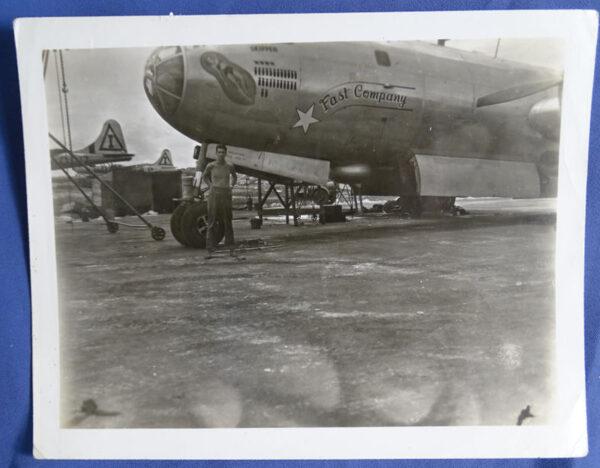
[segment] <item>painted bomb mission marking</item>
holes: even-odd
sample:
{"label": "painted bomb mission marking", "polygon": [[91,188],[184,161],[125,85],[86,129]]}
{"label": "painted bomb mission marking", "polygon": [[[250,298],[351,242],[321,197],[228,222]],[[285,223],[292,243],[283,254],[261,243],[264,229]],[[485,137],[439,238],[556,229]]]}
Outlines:
{"label": "painted bomb mission marking", "polygon": [[305,112],[298,108],[296,110],[299,119],[291,128],[302,127],[306,135],[311,124],[319,122],[341,109],[355,106],[388,108],[386,109],[413,112],[412,108],[407,107],[409,96],[401,90],[416,90],[412,87],[392,85],[392,86],[381,83],[361,82],[351,82],[338,85],[327,91],[319,100],[315,108],[315,103]]}

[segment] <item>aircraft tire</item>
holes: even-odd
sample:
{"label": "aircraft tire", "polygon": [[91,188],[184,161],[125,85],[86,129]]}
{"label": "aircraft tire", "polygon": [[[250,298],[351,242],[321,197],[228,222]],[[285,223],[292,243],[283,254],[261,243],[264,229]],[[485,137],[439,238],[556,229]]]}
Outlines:
{"label": "aircraft tire", "polygon": [[188,246],[184,235],[182,230],[181,223],[182,218],[183,214],[190,203],[185,201],[180,203],[173,212],[170,219],[170,226],[171,232],[174,238],[181,244],[185,246]]}
{"label": "aircraft tire", "polygon": [[[207,210],[207,203],[205,201],[194,203],[186,207],[181,217],[180,226],[185,243],[184,245],[194,248],[206,248]],[[217,223],[215,235],[215,240],[218,245],[224,235],[224,229],[221,223]]]}

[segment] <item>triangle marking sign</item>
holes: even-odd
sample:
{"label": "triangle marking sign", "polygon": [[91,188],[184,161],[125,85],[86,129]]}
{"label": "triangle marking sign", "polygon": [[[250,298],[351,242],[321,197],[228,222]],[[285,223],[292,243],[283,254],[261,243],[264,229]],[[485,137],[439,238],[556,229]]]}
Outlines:
{"label": "triangle marking sign", "polygon": [[161,156],[157,164],[157,165],[162,166],[173,166],[173,164],[169,153],[165,151],[164,151]]}
{"label": "triangle marking sign", "polygon": [[102,138],[99,150],[106,151],[124,151],[124,146],[121,142],[119,138],[110,124],[108,124],[105,132]]}

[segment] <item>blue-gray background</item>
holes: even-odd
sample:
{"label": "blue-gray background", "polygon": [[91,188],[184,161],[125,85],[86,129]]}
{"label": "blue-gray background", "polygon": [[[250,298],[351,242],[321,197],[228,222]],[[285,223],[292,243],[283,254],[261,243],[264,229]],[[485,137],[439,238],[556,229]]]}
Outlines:
{"label": "blue-gray background", "polygon": [[[600,133],[598,129],[599,107],[596,103],[599,89],[598,79],[595,83],[588,172],[585,273],[585,297],[586,381],[590,454],[583,459],[531,460],[368,461],[362,460],[334,461],[282,461],[276,462],[248,461],[184,461],[39,461],[32,458],[31,356],[27,221],[23,144],[17,70],[12,25],[13,18],[33,16],[101,16],[124,15],[205,14],[307,13],[330,12],[470,10],[477,9],[599,9],[600,1],[544,1],[538,0],[444,1],[428,0],[418,1],[360,0],[344,1],[262,0],[208,0],[204,2],[189,0],[99,0],[3,0],[0,6],[0,297],[0,467],[26,467],[35,466],[58,467],[139,467],[143,466],[186,467],[190,466],[253,468],[266,466],[307,467],[452,467],[507,466],[514,467],[555,466],[600,467],[600,354],[599,350],[600,294],[595,286],[600,283],[600,168],[598,142]],[[596,77],[600,75],[596,64]]]}

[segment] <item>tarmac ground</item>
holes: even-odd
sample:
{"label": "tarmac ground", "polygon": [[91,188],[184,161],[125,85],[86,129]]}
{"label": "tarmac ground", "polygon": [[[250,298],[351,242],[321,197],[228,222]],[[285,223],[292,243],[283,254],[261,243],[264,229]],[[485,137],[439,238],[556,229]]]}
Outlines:
{"label": "tarmac ground", "polygon": [[[60,306],[61,382],[61,422],[64,427],[125,428],[178,427],[288,427],[441,425],[513,425],[527,404],[535,416],[522,424],[549,424],[553,419],[555,322],[554,297],[555,200],[466,199],[458,203],[470,212],[467,216],[424,217],[415,221],[382,214],[351,218],[345,223],[319,225],[308,218],[297,228],[278,219],[266,220],[262,230],[250,230],[247,213],[235,212],[234,230],[245,261],[224,256],[205,261],[205,251],[181,247],[168,232],[169,215],[152,216],[148,220],[168,230],[166,239],[154,242],[148,230],[123,227],[113,235],[98,221],[68,224],[57,217],[56,238]],[[134,217],[120,221],[140,224]]]}

